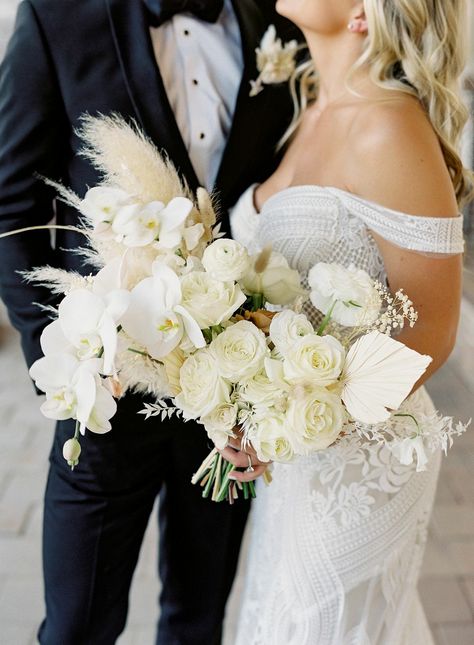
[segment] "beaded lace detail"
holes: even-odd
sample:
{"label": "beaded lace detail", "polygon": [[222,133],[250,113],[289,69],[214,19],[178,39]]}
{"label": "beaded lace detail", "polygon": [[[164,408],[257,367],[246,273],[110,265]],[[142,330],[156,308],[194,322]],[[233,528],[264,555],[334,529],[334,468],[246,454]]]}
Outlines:
{"label": "beaded lace detail", "polygon": [[[350,437],[320,453],[298,460],[297,464],[274,464],[274,481],[268,488],[259,483],[258,497],[253,506],[251,536],[246,582],[236,645],[416,645],[433,643],[416,590],[439,467],[439,454],[433,456],[427,472],[416,473],[413,466],[401,466],[386,447],[364,444]],[[375,279],[385,279],[383,262],[371,231],[402,247],[420,252],[444,254],[463,252],[462,219],[419,217],[391,211],[338,189],[303,185],[281,191],[266,202],[260,215],[256,213],[253,204],[253,187],[243,195],[231,214],[232,235],[253,253],[269,243],[286,257],[292,267],[300,271],[304,279],[312,265],[319,261],[353,264],[366,270]],[[433,412],[433,404],[422,387],[409,400],[413,414]],[[305,313],[314,319],[314,309],[309,305]]]}

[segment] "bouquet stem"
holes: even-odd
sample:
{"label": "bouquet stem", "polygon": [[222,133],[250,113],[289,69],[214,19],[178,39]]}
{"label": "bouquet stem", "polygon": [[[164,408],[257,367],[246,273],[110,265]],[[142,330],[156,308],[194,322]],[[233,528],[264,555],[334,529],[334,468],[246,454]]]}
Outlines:
{"label": "bouquet stem", "polygon": [[[234,465],[223,458],[215,447],[206,458],[192,478],[191,482],[195,485],[199,483],[203,489],[202,496],[206,498],[210,497],[212,501],[221,502],[227,500],[231,505],[238,498],[239,490],[241,491],[245,500],[256,497],[255,483],[253,481],[249,482],[238,482],[229,480],[229,475],[231,471],[236,469]],[[266,483],[270,480],[265,479]]]}

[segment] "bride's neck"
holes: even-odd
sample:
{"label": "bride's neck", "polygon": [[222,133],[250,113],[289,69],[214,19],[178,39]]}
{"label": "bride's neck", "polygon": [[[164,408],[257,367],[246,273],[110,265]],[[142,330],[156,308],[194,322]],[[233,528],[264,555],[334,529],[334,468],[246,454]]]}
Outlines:
{"label": "bride's neck", "polygon": [[[362,52],[362,39],[347,31],[347,33],[326,36],[312,32],[304,33],[313,62],[318,73],[319,82],[318,99],[318,105],[322,109],[327,105],[338,100],[347,90],[347,81],[349,74]],[[352,87],[365,84],[368,80],[368,73],[364,70],[358,70],[351,83]]]}

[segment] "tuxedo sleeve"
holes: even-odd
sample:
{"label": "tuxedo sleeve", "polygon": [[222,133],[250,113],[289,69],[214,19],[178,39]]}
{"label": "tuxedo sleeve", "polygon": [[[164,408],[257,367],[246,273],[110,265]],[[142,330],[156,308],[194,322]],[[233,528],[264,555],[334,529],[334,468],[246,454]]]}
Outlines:
{"label": "tuxedo sleeve", "polygon": [[[0,233],[20,228],[47,224],[54,217],[54,193],[38,176],[60,179],[63,167],[64,147],[67,142],[67,124],[53,66],[46,42],[32,5],[28,2],[22,2],[19,7],[14,32],[0,68]],[[49,231],[39,230],[0,239],[0,295],[7,307],[11,322],[20,331],[24,355],[29,366],[41,355],[39,340],[42,329],[49,321],[48,314],[37,305],[51,305],[54,299],[47,289],[26,284],[19,272],[47,264],[55,265],[55,255]]]}

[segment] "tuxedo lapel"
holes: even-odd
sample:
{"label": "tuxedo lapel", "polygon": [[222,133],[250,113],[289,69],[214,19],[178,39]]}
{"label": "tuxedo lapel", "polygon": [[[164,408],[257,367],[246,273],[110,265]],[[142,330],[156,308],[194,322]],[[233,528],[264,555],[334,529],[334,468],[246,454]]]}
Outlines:
{"label": "tuxedo lapel", "polygon": [[[162,78],[155,59],[145,7],[141,0],[105,0],[107,7],[115,45],[126,87],[135,111],[136,117],[142,129],[170,158],[192,190],[196,190],[199,184],[168,99]],[[243,0],[237,0],[238,4]]]}
{"label": "tuxedo lapel", "polygon": [[216,181],[216,188],[224,202],[233,182],[233,176],[238,169],[243,167],[254,149],[258,146],[258,135],[260,127],[258,115],[263,114],[262,107],[267,103],[264,91],[255,97],[250,98],[250,81],[256,79],[258,75],[255,50],[258,46],[265,31],[268,26],[260,9],[257,0],[233,0],[233,7],[238,20],[241,34],[244,68],[236,103],[232,125],[221,162]]}

